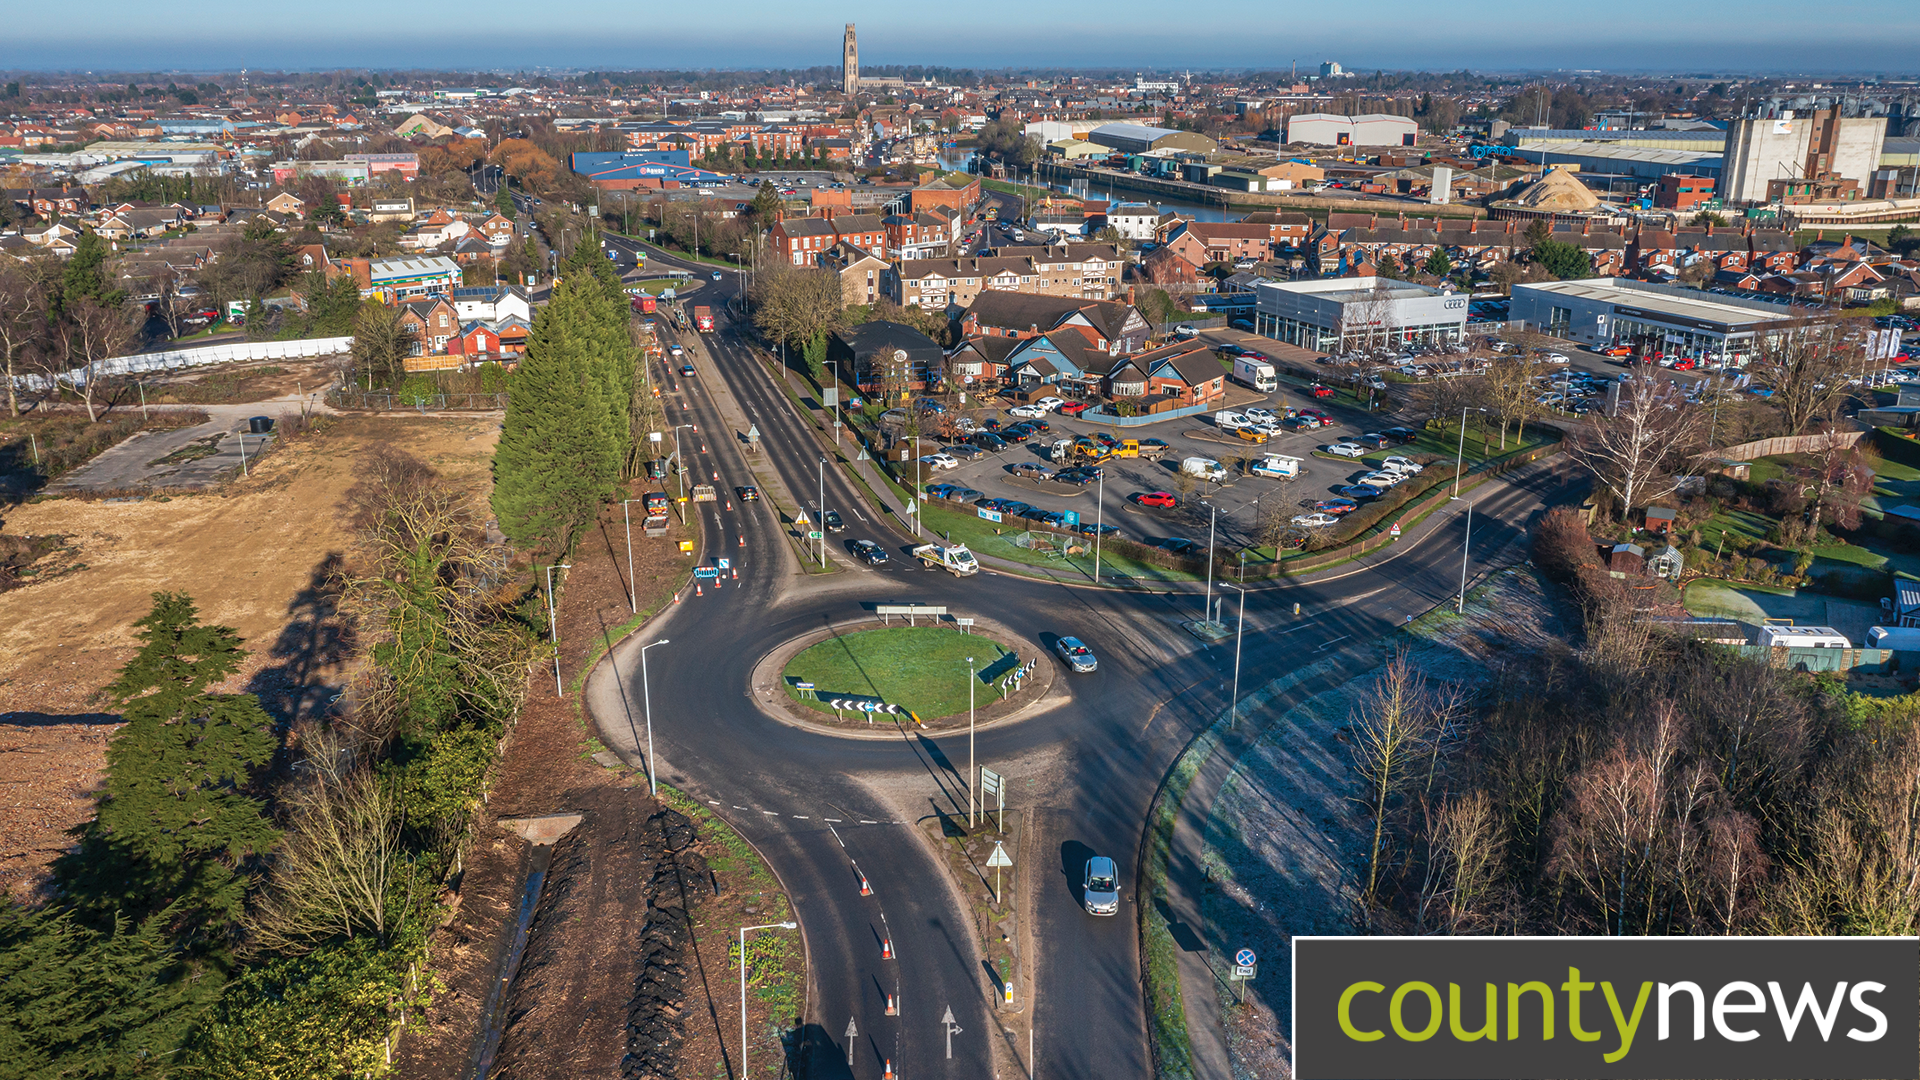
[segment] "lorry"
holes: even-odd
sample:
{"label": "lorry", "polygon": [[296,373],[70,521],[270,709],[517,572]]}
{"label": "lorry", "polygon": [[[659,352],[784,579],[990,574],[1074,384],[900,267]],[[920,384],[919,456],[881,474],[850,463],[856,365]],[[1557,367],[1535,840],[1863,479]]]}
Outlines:
{"label": "lorry", "polygon": [[1301,458],[1268,453],[1250,465],[1249,472],[1255,476],[1285,479],[1292,479],[1300,474]]}
{"label": "lorry", "polygon": [[669,524],[669,516],[662,514],[648,516],[644,519],[643,526],[644,535],[648,537],[660,537],[666,535]]}
{"label": "lorry", "polygon": [[1234,381],[1261,392],[1274,392],[1277,388],[1277,381],[1274,366],[1269,362],[1237,355],[1233,360],[1233,368],[1230,376]]}
{"label": "lorry", "polygon": [[964,544],[948,545],[929,543],[912,548],[911,554],[929,568],[943,569],[959,577],[970,576],[978,572],[979,566],[973,554]]}
{"label": "lorry", "polygon": [[709,307],[703,305],[693,308],[693,316],[696,329],[701,332],[711,332],[714,328],[714,322],[712,313]]}
{"label": "lorry", "polygon": [[[654,295],[643,293],[632,295],[630,303],[633,311],[637,313],[652,315],[657,311],[657,301]],[[647,325],[651,326],[650,320]]]}

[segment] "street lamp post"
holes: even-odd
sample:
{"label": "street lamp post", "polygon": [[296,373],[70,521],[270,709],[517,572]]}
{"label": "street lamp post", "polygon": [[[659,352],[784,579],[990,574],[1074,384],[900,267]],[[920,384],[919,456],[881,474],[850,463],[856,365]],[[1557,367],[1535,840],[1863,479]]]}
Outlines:
{"label": "street lamp post", "polygon": [[1238,686],[1240,675],[1246,592],[1242,586],[1224,582],[1222,587],[1233,588],[1240,593],[1240,597],[1234,665],[1233,688],[1230,700],[1230,730],[1237,725]]}
{"label": "street lamp post", "polygon": [[1212,620],[1211,592],[1213,581],[1214,545],[1216,536],[1217,516],[1217,505],[1208,502],[1210,514],[1207,581],[1204,605],[1203,620]]}
{"label": "street lamp post", "polygon": [[624,499],[622,504],[625,527],[628,568],[628,589],[630,597],[630,609],[632,613],[637,614],[637,590],[634,580],[634,569],[631,536],[630,503],[644,500]]}
{"label": "street lamp post", "polygon": [[745,934],[750,931],[775,928],[791,930],[797,928],[797,923],[789,921],[780,923],[743,927],[739,929],[740,999],[741,1025],[741,1080],[747,1080],[749,1070],[747,1034],[746,985],[747,955],[745,949]]}
{"label": "street lamp post", "polygon": [[817,507],[818,519],[815,523],[819,537],[819,557],[820,565],[824,569],[826,565],[824,552],[826,528],[824,520],[826,512],[824,504],[824,467],[828,459],[823,454],[819,459],[818,472],[818,500]]}
{"label": "street lamp post", "polygon": [[1461,581],[1458,601],[1456,610],[1458,614],[1464,614],[1464,593],[1466,584],[1470,543],[1472,503],[1470,501],[1466,511],[1465,524],[1465,531],[1463,535],[1463,543]]}
{"label": "street lamp post", "polygon": [[564,692],[561,680],[560,663],[557,648],[557,621],[553,588],[553,570],[558,569],[571,569],[570,563],[545,567],[549,613],[550,643],[554,649],[554,669],[557,697],[564,697]]}
{"label": "street lamp post", "polygon": [[977,679],[974,656],[968,656],[969,669],[969,830],[977,826],[977,802],[978,774],[975,753],[975,686]]}
{"label": "street lamp post", "polygon": [[656,646],[668,644],[668,640],[664,638],[643,647],[640,652],[643,680],[643,708],[647,732],[647,771],[651,796],[657,798],[657,778],[655,765],[653,735],[651,726],[650,695],[648,680],[646,651]]}
{"label": "street lamp post", "polygon": [[1104,496],[1104,468],[1102,468],[1097,478],[1096,515],[1096,529],[1095,533],[1096,561],[1093,581],[1097,584],[1100,575],[1103,526]]}
{"label": "street lamp post", "polygon": [[825,362],[833,367],[833,379],[835,392],[834,397],[834,411],[833,436],[837,445],[841,428],[840,415],[840,386],[837,369],[838,359],[829,359]]}
{"label": "street lamp post", "polygon": [[675,444],[675,451],[676,473],[679,483],[680,499],[684,502],[686,494],[684,477],[686,473],[684,459],[678,437],[678,431],[684,428],[691,428],[697,426],[692,424],[683,424],[674,426],[673,433]]}
{"label": "street lamp post", "polygon": [[[1463,406],[1461,415],[1459,441],[1457,447],[1455,480],[1451,499],[1458,499],[1463,470],[1464,439],[1466,422],[1466,417],[1470,407]],[[1486,412],[1486,408],[1478,408],[1471,411]]]}

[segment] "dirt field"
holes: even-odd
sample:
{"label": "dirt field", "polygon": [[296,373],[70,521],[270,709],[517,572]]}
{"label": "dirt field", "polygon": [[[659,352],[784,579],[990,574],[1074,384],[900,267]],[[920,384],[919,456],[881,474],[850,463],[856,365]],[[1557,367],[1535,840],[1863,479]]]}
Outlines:
{"label": "dirt field", "polygon": [[363,449],[384,442],[416,454],[456,480],[470,480],[483,492],[499,422],[496,418],[395,416],[339,419],[323,433],[293,441],[261,462],[250,477],[207,495],[115,503],[57,499],[17,507],[4,514],[8,534],[63,536],[63,549],[40,561],[32,584],[0,594],[0,886],[15,892],[30,888],[45,864],[68,843],[63,831],[86,818],[113,719],[90,700],[134,651],[131,623],[146,613],[154,590],[185,590],[198,602],[203,619],[237,628],[253,654],[228,689],[251,688],[282,715],[330,696],[341,645],[324,615],[324,583],[331,560],[346,549],[348,537],[335,512]]}

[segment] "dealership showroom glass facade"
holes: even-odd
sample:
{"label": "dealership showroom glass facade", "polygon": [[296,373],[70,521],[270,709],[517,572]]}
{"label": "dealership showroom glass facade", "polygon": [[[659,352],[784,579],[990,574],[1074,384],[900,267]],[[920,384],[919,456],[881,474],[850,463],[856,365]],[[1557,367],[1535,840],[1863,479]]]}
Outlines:
{"label": "dealership showroom glass facade", "polygon": [[1466,295],[1388,278],[1344,278],[1290,282],[1259,282],[1256,288],[1255,333],[1304,348],[1333,353],[1361,351],[1371,348],[1456,341],[1462,339],[1469,309]]}
{"label": "dealership showroom glass facade", "polygon": [[1600,349],[1626,344],[1646,354],[1656,353],[1714,360],[1733,366],[1744,366],[1759,342],[1793,320],[1794,314],[1783,305],[1713,294],[1675,286],[1606,278],[1514,285],[1509,319],[1533,329]]}

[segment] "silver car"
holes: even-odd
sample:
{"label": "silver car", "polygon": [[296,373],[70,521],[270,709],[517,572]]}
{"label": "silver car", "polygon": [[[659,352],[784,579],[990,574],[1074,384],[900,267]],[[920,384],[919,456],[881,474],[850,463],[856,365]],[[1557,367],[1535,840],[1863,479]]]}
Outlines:
{"label": "silver car", "polygon": [[1089,914],[1107,916],[1118,914],[1118,892],[1117,869],[1113,860],[1104,856],[1095,856],[1090,859],[1087,865],[1083,893],[1084,904]]}
{"label": "silver car", "polygon": [[1094,672],[1097,668],[1097,659],[1090,649],[1076,637],[1063,637],[1058,639],[1056,646],[1057,651],[1075,672]]}

